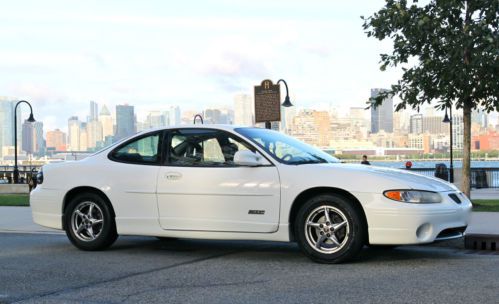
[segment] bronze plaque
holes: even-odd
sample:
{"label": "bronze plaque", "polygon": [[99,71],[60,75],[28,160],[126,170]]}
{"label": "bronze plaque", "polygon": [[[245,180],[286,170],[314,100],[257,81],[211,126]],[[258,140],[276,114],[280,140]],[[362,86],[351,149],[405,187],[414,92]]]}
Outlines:
{"label": "bronze plaque", "polygon": [[263,80],[260,86],[254,86],[255,112],[255,122],[258,123],[263,122],[280,121],[281,120],[280,105],[280,86],[273,84],[271,80]]}

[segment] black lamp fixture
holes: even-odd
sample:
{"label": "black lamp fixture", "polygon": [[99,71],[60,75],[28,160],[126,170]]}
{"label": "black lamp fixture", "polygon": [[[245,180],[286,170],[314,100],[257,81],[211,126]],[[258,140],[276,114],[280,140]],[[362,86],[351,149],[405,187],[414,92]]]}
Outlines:
{"label": "black lamp fixture", "polygon": [[452,116],[452,104],[449,108],[449,116],[447,112],[447,106],[445,109],[445,114],[444,118],[442,122],[445,123],[449,123],[450,141],[450,146],[449,150],[450,154],[450,159],[449,178],[449,182],[453,183],[454,182],[454,178],[453,157],[453,137]]}
{"label": "black lamp fixture", "polygon": [[18,157],[17,152],[17,107],[22,103],[27,103],[30,108],[30,113],[29,118],[26,120],[31,123],[35,122],[35,119],[34,119],[32,107],[30,103],[24,100],[22,100],[16,103],[14,110],[14,139],[15,149],[14,153],[15,155],[15,159],[13,175],[13,180],[16,185],[19,181],[19,173],[17,161]]}
{"label": "black lamp fixture", "polygon": [[283,82],[285,86],[286,90],[286,96],[284,102],[282,104],[283,107],[290,107],[294,105],[290,102],[289,92],[287,84],[285,80],[283,79],[279,79],[277,83],[278,85],[281,82]]}

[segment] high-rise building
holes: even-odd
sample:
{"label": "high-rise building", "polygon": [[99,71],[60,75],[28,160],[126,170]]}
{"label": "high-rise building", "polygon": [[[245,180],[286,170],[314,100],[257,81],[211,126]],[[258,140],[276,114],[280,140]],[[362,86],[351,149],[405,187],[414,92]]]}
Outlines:
{"label": "high-rise building", "polygon": [[36,146],[36,142],[35,131],[33,123],[26,120],[25,120],[23,124],[22,125],[22,150],[26,152],[28,154],[34,154]]}
{"label": "high-rise building", "polygon": [[150,111],[147,116],[143,128],[145,129],[156,128],[166,126],[166,122],[165,117],[160,111]]}
{"label": "high-rise building", "polygon": [[43,127],[43,122],[39,121],[35,121],[33,124],[34,130],[35,143],[35,147],[34,154],[38,156],[44,156],[45,154],[46,145],[45,140],[43,137],[43,132],[44,134]]}
{"label": "high-rise building", "polygon": [[87,120],[89,122],[93,121],[98,120],[98,104],[96,102],[92,101],[90,101],[90,114]]}
{"label": "high-rise building", "polygon": [[97,120],[92,120],[86,124],[87,140],[87,149],[95,149],[102,146],[103,142],[103,130],[101,122]]}
{"label": "high-rise building", "polygon": [[181,123],[181,111],[179,106],[171,106],[169,110],[169,125],[171,126],[180,125]]}
{"label": "high-rise building", "polygon": [[419,134],[423,133],[423,114],[415,114],[410,116],[410,133],[413,134]]}
{"label": "high-rise building", "polygon": [[80,143],[81,123],[77,116],[73,116],[68,119],[68,150],[71,151],[80,151]]}
{"label": "high-rise building", "polygon": [[115,140],[119,140],[134,134],[136,132],[135,121],[134,107],[127,105],[116,105],[116,131]]}
{"label": "high-rise building", "polygon": [[[9,151],[8,147],[14,147],[14,111],[17,100],[13,98],[0,96],[0,156],[3,156],[2,150]],[[22,132],[21,121],[22,112],[21,107],[18,107],[17,114],[17,136],[20,140]],[[19,149],[22,145],[22,143],[18,142]],[[5,147],[7,149],[2,149]]]}
{"label": "high-rise building", "polygon": [[81,124],[80,132],[79,147],[79,151],[87,151],[89,147],[88,146],[88,140],[87,123],[83,122]]}
{"label": "high-rise building", "polygon": [[203,117],[204,123],[209,124],[219,124],[223,123],[222,120],[222,112],[218,109],[205,109],[203,112]]}
{"label": "high-rise building", "polygon": [[[371,133],[377,133],[382,130],[388,133],[393,133],[393,111],[394,113],[393,104],[393,97],[391,96],[384,99],[381,105],[375,107],[371,107]],[[371,90],[371,98],[374,98],[378,96],[382,93],[388,91],[385,89],[380,89],[376,88]]]}
{"label": "high-rise building", "polygon": [[423,119],[423,132],[425,132],[431,134],[448,134],[449,132],[449,124],[443,122],[443,117],[441,116],[424,116]]}
{"label": "high-rise building", "polygon": [[66,151],[66,134],[57,128],[56,130],[51,131],[47,131],[46,136],[46,145],[47,149],[52,149],[56,151]]}
{"label": "high-rise building", "polygon": [[251,95],[245,94],[239,94],[234,97],[234,124],[238,125],[249,126],[254,126],[254,101]]}
{"label": "high-rise building", "polygon": [[113,120],[111,115],[108,109],[104,104],[99,114],[99,122],[101,123],[102,127],[102,138],[104,139],[108,136],[113,136],[114,134]]}

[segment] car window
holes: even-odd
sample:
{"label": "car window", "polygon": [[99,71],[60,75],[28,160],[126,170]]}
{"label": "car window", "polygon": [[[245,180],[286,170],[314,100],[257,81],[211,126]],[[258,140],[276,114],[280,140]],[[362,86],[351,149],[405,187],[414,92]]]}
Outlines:
{"label": "car window", "polygon": [[222,167],[227,166],[234,166],[234,156],[237,151],[244,150],[250,150],[250,146],[236,138],[227,132],[219,130],[199,129],[181,129],[173,132],[171,138],[169,146],[169,153],[168,164],[175,166],[192,166],[207,167],[218,166]]}
{"label": "car window", "polygon": [[113,151],[111,155],[113,160],[130,163],[139,164],[153,164],[158,163],[159,159],[159,155],[158,150],[160,134],[158,133],[152,135],[146,136],[129,142]]}

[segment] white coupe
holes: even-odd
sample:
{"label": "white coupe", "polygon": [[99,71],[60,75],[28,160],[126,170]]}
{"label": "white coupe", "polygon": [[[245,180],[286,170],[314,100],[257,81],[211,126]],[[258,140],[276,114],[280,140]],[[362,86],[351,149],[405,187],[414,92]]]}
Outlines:
{"label": "white coupe", "polygon": [[453,185],[438,179],[414,174],[408,171],[361,165],[343,164],[328,154],[286,135],[268,129],[214,125],[195,125],[192,126],[164,128],[142,132],[79,161],[45,165],[38,175],[38,185],[30,196],[33,220],[40,225],[65,230],[70,241],[77,247],[84,250],[99,250],[109,246],[121,235],[141,235],[168,238],[185,238],[239,240],[296,241],[304,253],[314,261],[332,263],[345,261],[355,256],[363,246],[417,244],[462,237],[469,220],[472,205],[469,199]]}

